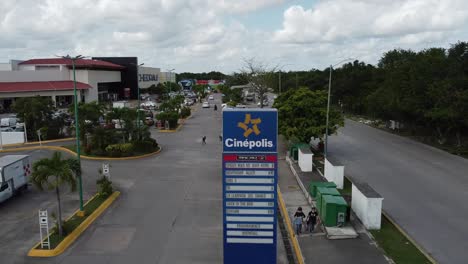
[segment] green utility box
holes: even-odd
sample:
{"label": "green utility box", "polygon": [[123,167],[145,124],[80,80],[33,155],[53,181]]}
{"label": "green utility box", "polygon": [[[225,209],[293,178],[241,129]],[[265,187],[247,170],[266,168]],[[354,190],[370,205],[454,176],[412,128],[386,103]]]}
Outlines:
{"label": "green utility box", "polygon": [[311,147],[308,144],[304,143],[294,143],[293,145],[292,143],[289,149],[290,157],[297,161],[298,159],[298,153],[299,148],[304,147]]}
{"label": "green utility box", "polygon": [[317,209],[319,212],[319,213],[321,212],[323,196],[325,195],[340,196],[342,196],[341,195],[336,188],[330,188],[322,187],[318,187],[317,190],[317,194],[316,203]]}
{"label": "green utility box", "polygon": [[309,185],[309,194],[314,198],[318,197],[317,196],[317,189],[318,187],[331,188],[335,188],[337,187],[335,183],[333,182],[311,182]]}
{"label": "green utility box", "polygon": [[345,200],[341,196],[323,195],[322,198],[322,205],[320,214],[323,222],[326,227],[342,226],[345,225],[348,206]]}

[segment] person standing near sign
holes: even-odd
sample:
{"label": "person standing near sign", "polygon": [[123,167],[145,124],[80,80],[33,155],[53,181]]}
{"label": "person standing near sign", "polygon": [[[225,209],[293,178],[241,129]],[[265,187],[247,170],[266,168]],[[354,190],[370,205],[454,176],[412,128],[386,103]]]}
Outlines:
{"label": "person standing near sign", "polygon": [[298,207],[298,208],[294,215],[294,222],[296,226],[296,234],[299,235],[302,231],[302,224],[304,220],[305,216],[306,217],[302,210],[302,207]]}
{"label": "person standing near sign", "polygon": [[203,136],[202,139],[202,144],[206,144],[206,136]]}

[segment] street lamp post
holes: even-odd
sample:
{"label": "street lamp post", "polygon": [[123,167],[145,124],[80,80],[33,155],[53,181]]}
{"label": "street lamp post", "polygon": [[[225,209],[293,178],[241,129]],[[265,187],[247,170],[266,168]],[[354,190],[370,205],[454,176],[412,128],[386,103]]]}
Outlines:
{"label": "street lamp post", "polygon": [[[77,94],[76,77],[75,64],[76,60],[84,58],[84,56],[80,55],[73,57],[69,55],[65,56],[62,57],[62,58],[71,60],[72,64],[73,78],[74,100],[75,122],[75,128],[76,146],[76,150],[78,163],[80,167],[81,168],[80,149],[80,133],[78,117],[79,117],[78,112],[78,101]],[[82,182],[81,169],[78,175],[79,185],[79,194],[80,210],[78,213],[79,216],[84,216],[83,199],[83,191]]]}
{"label": "street lamp post", "polygon": [[[137,115],[137,121],[138,135],[138,139],[141,140],[141,136],[140,121],[140,116],[141,98],[140,93],[139,80],[137,80],[137,94],[138,98]],[[142,63],[137,65],[136,66],[137,74],[137,78],[139,78],[138,73],[139,67],[144,65],[144,63]]]}
{"label": "street lamp post", "polygon": [[[171,92],[172,84],[172,72],[176,69],[172,68],[174,69],[167,69],[167,70],[169,73],[169,92]],[[175,83],[175,80],[174,81]],[[169,93],[168,94],[169,96]]]}
{"label": "street lamp post", "polygon": [[332,72],[333,68],[334,67],[342,63],[347,61],[354,60],[353,58],[349,58],[339,62],[334,65],[330,65],[329,76],[328,95],[327,105],[326,120],[326,130],[325,135],[324,154],[324,161],[325,163],[327,158],[328,144],[328,137],[329,117],[330,104],[331,92]]}

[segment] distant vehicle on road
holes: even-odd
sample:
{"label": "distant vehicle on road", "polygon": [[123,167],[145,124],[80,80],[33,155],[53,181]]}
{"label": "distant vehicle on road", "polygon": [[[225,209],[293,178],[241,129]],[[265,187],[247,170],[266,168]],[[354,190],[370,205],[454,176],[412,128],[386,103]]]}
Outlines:
{"label": "distant vehicle on road", "polygon": [[210,100],[214,100],[214,96],[212,95],[211,95],[207,98]]}
{"label": "distant vehicle on road", "polygon": [[246,95],[245,99],[248,101],[253,101],[254,99],[254,94],[252,93],[250,93]]}
{"label": "distant vehicle on road", "polygon": [[113,102],[113,108],[128,108],[130,107],[130,103],[127,101],[115,101],[117,102]]}
{"label": "distant vehicle on road", "polygon": [[31,173],[32,169],[29,156],[27,155],[7,155],[0,158],[0,203],[10,198],[19,192],[27,189],[28,177]]}
{"label": "distant vehicle on road", "polygon": [[246,105],[242,104],[238,104],[237,103],[236,108],[246,108]]}
{"label": "distant vehicle on road", "polygon": [[210,108],[210,104],[207,102],[203,102],[202,107],[203,108]]}
{"label": "distant vehicle on road", "polygon": [[0,122],[0,126],[3,127],[15,127],[17,122],[17,118],[15,117],[9,117],[7,118],[1,118]]}
{"label": "distant vehicle on road", "polygon": [[[266,98],[263,102],[263,106],[268,106],[269,104],[268,98],[267,100]],[[260,106],[261,106],[261,102],[258,102],[257,105]]]}

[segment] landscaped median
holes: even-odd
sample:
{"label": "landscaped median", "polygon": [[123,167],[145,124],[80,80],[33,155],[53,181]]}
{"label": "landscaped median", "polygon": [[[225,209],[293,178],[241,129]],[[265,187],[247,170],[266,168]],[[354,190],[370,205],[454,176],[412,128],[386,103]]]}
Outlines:
{"label": "landscaped median", "polygon": [[185,124],[186,120],[190,119],[193,115],[194,110],[192,111],[191,111],[190,115],[185,118],[181,118],[177,123],[177,127],[172,129],[158,129],[158,132],[165,133],[173,133],[179,131],[182,127]]}
{"label": "landscaped median", "polygon": [[59,255],[65,251],[107,208],[115,201],[120,194],[121,193],[117,191],[112,193],[109,197],[105,198],[97,194],[90,199],[84,206],[85,216],[80,218],[77,211],[69,218],[64,222],[64,226],[70,229],[70,233],[64,237],[60,238],[56,232],[52,232],[49,237],[50,241],[51,249],[41,249],[41,242],[39,242],[29,251],[28,256],[33,257],[53,257]]}
{"label": "landscaped median", "polygon": [[[11,152],[29,151],[31,150],[44,149],[58,151],[66,152],[73,155],[76,155],[76,152],[71,150],[70,148],[57,146],[32,146],[30,147],[23,147],[7,149],[0,150],[0,153]],[[105,157],[81,155],[80,156],[81,159],[90,160],[130,160],[144,158],[160,153],[162,149],[161,147],[158,147],[158,149],[152,152],[144,154],[132,156],[124,157]]]}

